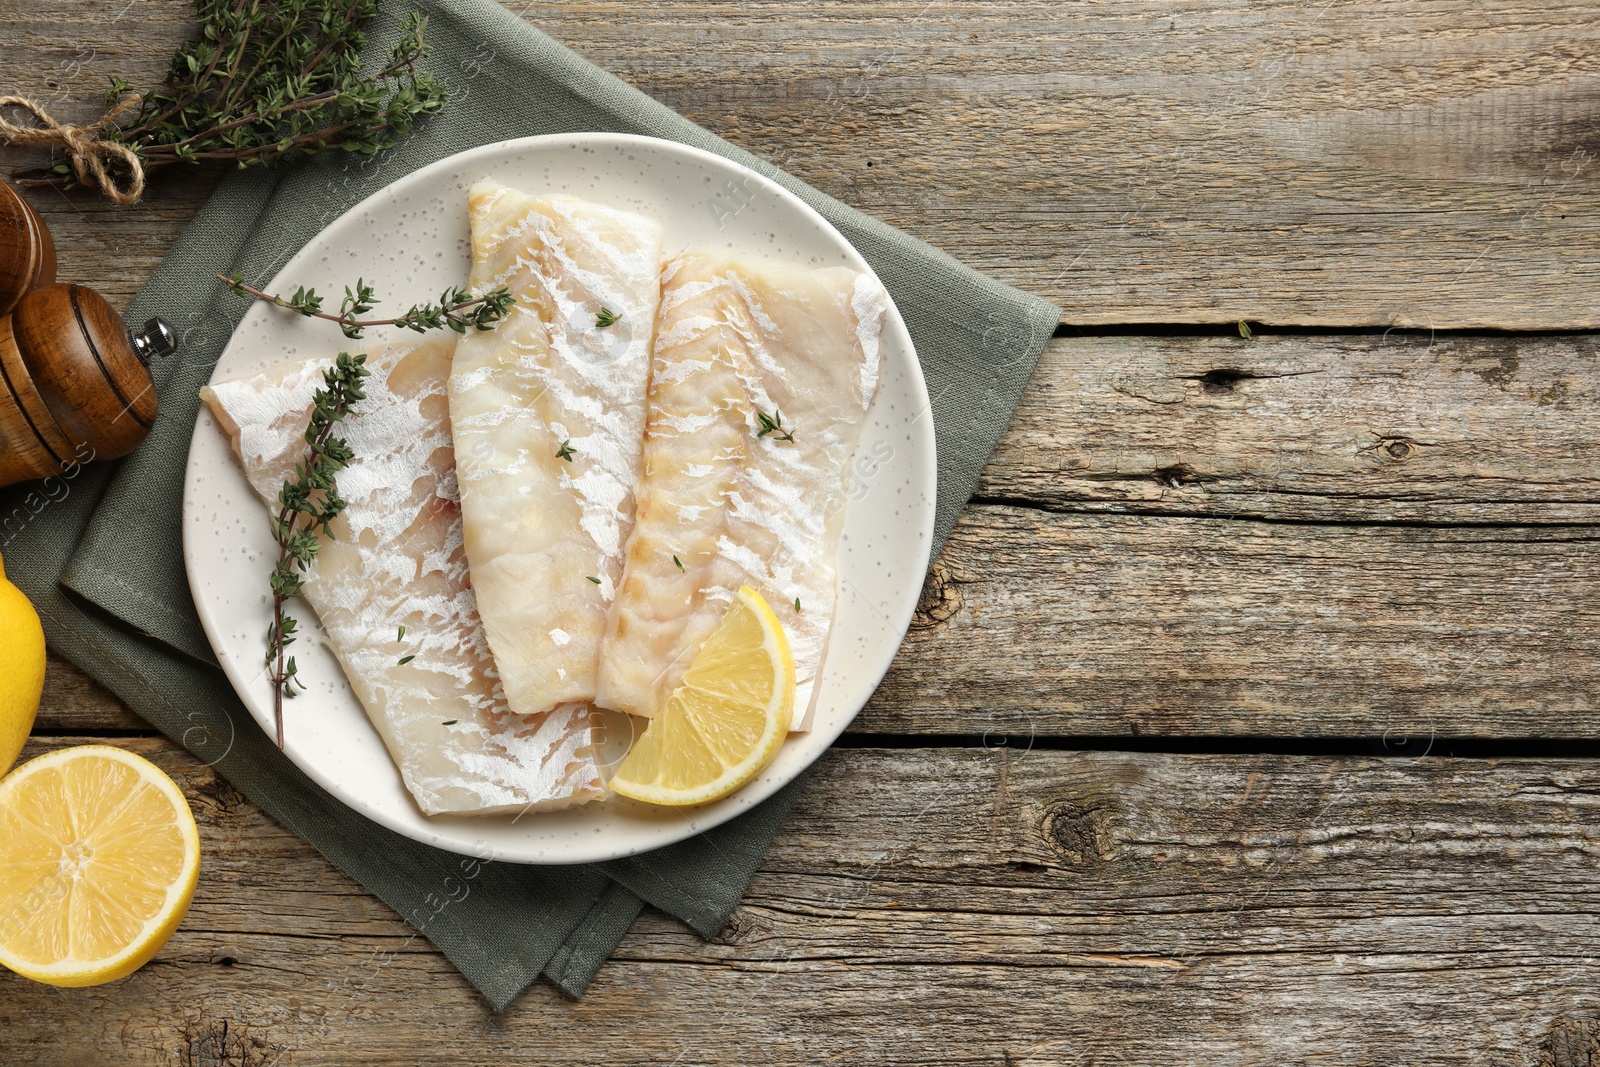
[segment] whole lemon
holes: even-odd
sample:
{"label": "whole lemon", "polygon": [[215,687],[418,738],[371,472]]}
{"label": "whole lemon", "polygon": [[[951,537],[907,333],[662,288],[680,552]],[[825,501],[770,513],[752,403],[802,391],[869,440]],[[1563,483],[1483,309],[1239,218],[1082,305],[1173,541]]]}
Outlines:
{"label": "whole lemon", "polygon": [[32,728],[42,692],[45,668],[45,639],[38,615],[26,596],[5,578],[3,559],[0,559],[0,777],[8,772],[17,759]]}

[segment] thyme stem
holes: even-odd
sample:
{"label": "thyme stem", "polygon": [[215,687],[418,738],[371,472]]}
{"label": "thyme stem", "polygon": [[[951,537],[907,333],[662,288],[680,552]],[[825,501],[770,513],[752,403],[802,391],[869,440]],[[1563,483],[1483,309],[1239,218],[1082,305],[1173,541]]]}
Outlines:
{"label": "thyme stem", "polygon": [[354,287],[346,287],[344,300],[337,314],[321,311],[322,301],[314,289],[301,288],[288,299],[244,283],[242,274],[214,276],[239,294],[262,300],[306,317],[314,317],[337,323],[347,338],[358,339],[366,328],[396,325],[418,332],[447,327],[461,334],[468,329],[487,330],[507,314],[514,301],[507,289],[499,288],[477,297],[459,287],[444,292],[437,303],[414,305],[399,317],[379,319],[364,319],[357,317],[374,308],[376,301],[372,289],[359,279]]}
{"label": "thyme stem", "polygon": [[320,551],[322,536],[331,536],[328,525],[343,512],[347,504],[337,493],[336,474],[354,457],[347,442],[332,433],[356,402],[364,398],[362,382],[370,373],[364,365],[365,356],[341,352],[324,374],[324,387],[316,392],[304,438],[308,447],[304,459],[295,463],[293,478],[285,481],[278,494],[278,510],[274,513],[273,532],[280,551],[269,580],[273,595],[273,620],[269,627],[266,661],[273,692],[276,741],[281,750],[284,743],[283,699],[298,682],[296,661],[285,652],[295,639],[297,627],[294,619],[285,615],[284,604],[303,593],[303,576]]}

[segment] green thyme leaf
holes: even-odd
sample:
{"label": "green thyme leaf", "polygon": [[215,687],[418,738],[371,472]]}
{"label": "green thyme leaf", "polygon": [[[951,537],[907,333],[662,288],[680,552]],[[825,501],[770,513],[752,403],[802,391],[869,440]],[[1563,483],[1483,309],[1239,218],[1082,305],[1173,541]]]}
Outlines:
{"label": "green thyme leaf", "polygon": [[781,415],[781,410],[775,410],[774,414],[770,416],[758,409],[756,413],[758,430],[757,437],[761,438],[773,434],[775,440],[790,442],[794,441],[793,432],[784,428]]}

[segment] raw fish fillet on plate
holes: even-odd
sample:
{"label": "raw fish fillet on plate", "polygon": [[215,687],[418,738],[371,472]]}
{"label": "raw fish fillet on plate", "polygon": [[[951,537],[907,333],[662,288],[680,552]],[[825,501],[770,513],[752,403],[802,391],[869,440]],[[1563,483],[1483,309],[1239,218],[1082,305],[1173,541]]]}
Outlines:
{"label": "raw fish fillet on plate", "polygon": [[[842,532],[846,500],[845,476],[880,378],[879,338],[888,297],[873,277],[842,267],[811,270],[756,263],[696,252],[671,261],[663,271],[643,465],[625,569],[602,650],[597,704],[643,716],[656,714],[743,583],[755,587],[779,615],[792,649],[798,683],[816,679],[831,625],[837,592],[835,559]],[[782,422],[782,429],[761,436],[761,414]],[[796,729],[809,728],[810,702],[796,716]]]}
{"label": "raw fish fillet on plate", "polygon": [[[485,181],[469,193],[473,254],[471,283],[477,293],[505,285],[516,299],[514,309],[493,331],[469,335],[459,342],[449,388],[468,559],[487,635],[511,708],[519,714],[540,713],[565,702],[592,700],[600,643],[633,518],[650,367],[650,344],[660,291],[661,228],[650,219],[571,198],[531,196]],[[603,310],[616,319],[608,326],[596,325]]]}
{"label": "raw fish fillet on plate", "polygon": [[[448,340],[392,345],[368,353],[366,395],[338,427],[356,457],[338,474],[338,489],[349,505],[333,524],[305,580],[305,591],[352,686],[400,770],[407,788],[425,814],[490,814],[562,808],[604,795],[594,717],[585,705],[561,707],[541,716],[517,717],[510,713],[494,668],[469,579],[454,474],[446,388],[453,344]],[[230,436],[250,483],[271,508],[295,463],[305,457],[304,431],[329,358],[279,364],[257,375],[210,385],[201,394]]]}

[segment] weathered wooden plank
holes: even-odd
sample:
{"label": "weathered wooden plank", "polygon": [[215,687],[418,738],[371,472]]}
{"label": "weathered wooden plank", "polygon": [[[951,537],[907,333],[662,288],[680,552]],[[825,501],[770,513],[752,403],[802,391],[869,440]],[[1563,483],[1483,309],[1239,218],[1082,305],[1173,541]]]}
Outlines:
{"label": "weathered wooden plank", "polygon": [[1600,237],[1592,215],[1597,17],[1588,4],[1334,2],[1241,4],[1147,0],[1064,7],[1054,3],[864,3],[832,6],[705,4],[698,2],[652,7],[596,28],[587,5],[537,9],[540,23],[722,134],[766,154],[832,193],[942,246],[978,267],[1061,303],[1067,322],[1229,321],[1243,317],[1283,323],[1544,327],[1595,323],[1594,311],[1570,307],[1568,285],[1588,285],[1580,265]]}
{"label": "weathered wooden plank", "polygon": [[1600,517],[1600,449],[1589,416],[1600,402],[1600,346],[1593,335],[1517,336],[1434,335],[1409,333],[1237,337],[1105,336],[1053,340],[984,476],[978,495],[1075,510],[1262,517],[1313,521],[1538,522],[1592,522]]}
{"label": "weathered wooden plank", "polygon": [[[1600,583],[1600,534],[1592,527],[1453,528],[1272,523],[1243,520],[1055,513],[1001,505],[968,508],[925,590],[923,608],[882,686],[852,728],[857,733],[1089,736],[1097,735],[1590,737],[1600,734]],[[78,728],[131,725],[102,693],[52,692],[40,726]]]}
{"label": "weathered wooden plank", "polygon": [[1275,523],[1237,520],[1049,513],[1024,507],[969,507],[925,590],[924,607],[889,674],[857,724],[860,730],[1058,735],[1455,736],[1593,737],[1600,729],[1596,682],[1600,675],[1600,587],[1592,579],[1600,559],[1600,533],[1592,527],[1453,528]]}
{"label": "weathered wooden plank", "polygon": [[154,729],[129,710],[111,693],[70,662],[53,652],[48,655],[43,696],[36,718],[36,729],[52,732],[91,733],[102,731],[138,731],[154,733]]}
{"label": "weathered wooden plank", "polygon": [[[822,189],[931,241],[976,266],[1063,304],[1068,322],[1222,321],[1539,328],[1600,325],[1600,279],[1584,267],[1600,254],[1600,192],[1593,179],[1600,105],[1600,18],[1587,0],[1269,2],[1242,6],[1210,0],[1127,0],[1091,5],[923,1],[741,4],[692,0],[625,6],[582,2],[511,5],[532,22],[727,138],[771,158]],[[6,88],[45,97],[68,119],[91,119],[107,72],[155,76],[187,23],[181,0],[131,0],[87,9],[68,0],[8,7]],[[85,197],[34,196],[68,251],[62,266],[125,297],[149,271],[211,181],[163,181],[144,206],[119,212]],[[459,64],[444,73],[458,84],[469,76]]]}
{"label": "weathered wooden plank", "polygon": [[995,750],[833,752],[721,938],[704,945],[674,922],[648,913],[580,1003],[540,986],[492,1018],[447,964],[387,909],[165,742],[127,741],[177,773],[200,817],[206,861],[191,918],[156,961],[126,981],[94,990],[54,991],[2,974],[4,1059],[33,1063],[500,1063],[533,1047],[541,1064],[773,1063],[994,1064],[1182,1063],[1565,1064],[1596,1035],[1600,966],[1587,946],[1597,933],[1600,774],[1586,761],[1337,760]]}

